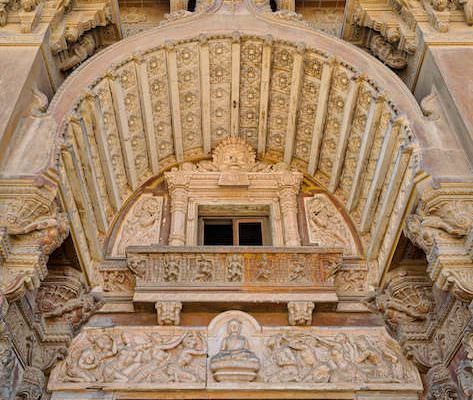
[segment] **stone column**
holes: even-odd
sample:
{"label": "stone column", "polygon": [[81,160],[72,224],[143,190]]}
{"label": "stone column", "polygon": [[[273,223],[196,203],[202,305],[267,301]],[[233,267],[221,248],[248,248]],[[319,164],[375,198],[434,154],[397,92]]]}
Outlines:
{"label": "stone column", "polygon": [[185,245],[187,206],[188,208],[188,177],[180,174],[174,174],[173,176],[169,175],[167,180],[171,199],[171,225],[169,239],[169,246],[181,246]]}
{"label": "stone column", "polygon": [[283,220],[284,236],[285,246],[300,246],[301,243],[298,226],[297,211],[297,196],[299,189],[300,182],[303,177],[298,175],[300,174],[288,173],[280,176],[280,195],[279,193],[282,220]]}

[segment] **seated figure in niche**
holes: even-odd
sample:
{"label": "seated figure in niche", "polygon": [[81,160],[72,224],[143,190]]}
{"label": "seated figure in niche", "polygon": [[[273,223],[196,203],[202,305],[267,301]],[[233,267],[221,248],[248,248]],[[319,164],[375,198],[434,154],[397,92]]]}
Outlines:
{"label": "seated figure in niche", "polygon": [[240,321],[234,319],[228,322],[227,329],[227,335],[222,341],[220,351],[210,359],[210,368],[214,375],[214,378],[218,381],[250,381],[256,379],[256,374],[260,367],[260,363],[259,359],[249,348],[249,343],[246,337],[241,334],[242,327]]}

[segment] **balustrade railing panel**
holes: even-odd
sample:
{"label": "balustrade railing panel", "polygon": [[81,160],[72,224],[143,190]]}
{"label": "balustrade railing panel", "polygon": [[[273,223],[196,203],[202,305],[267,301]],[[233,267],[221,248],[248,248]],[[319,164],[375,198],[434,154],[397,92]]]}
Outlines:
{"label": "balustrade railing panel", "polygon": [[127,260],[129,268],[136,273],[136,290],[200,289],[262,290],[276,287],[280,290],[303,290],[330,289],[334,288],[334,272],[342,260],[342,252],[338,249],[323,249],[307,247],[302,248],[248,247],[190,247],[182,248],[158,246],[154,247],[130,247],[127,251]]}

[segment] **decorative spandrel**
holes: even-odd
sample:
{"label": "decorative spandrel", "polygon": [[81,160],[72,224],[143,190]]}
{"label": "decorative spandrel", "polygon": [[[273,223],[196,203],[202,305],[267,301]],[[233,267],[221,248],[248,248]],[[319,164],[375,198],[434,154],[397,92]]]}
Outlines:
{"label": "decorative spandrel", "polygon": [[305,211],[309,240],[311,244],[322,248],[327,247],[338,247],[343,249],[345,255],[353,255],[358,254],[353,236],[347,223],[340,212],[331,201],[326,194],[318,193],[311,197],[306,197],[304,200]]}
{"label": "decorative spandrel", "polygon": [[158,244],[160,239],[160,229],[162,220],[163,196],[155,196],[149,193],[145,193],[133,204],[124,219],[115,238],[115,242],[112,251],[112,256],[124,256],[126,248],[133,245],[147,245]]}

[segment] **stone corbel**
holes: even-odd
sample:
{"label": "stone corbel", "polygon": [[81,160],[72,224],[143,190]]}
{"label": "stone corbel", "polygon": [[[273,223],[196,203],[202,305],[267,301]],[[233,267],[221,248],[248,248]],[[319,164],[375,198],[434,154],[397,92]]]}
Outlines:
{"label": "stone corbel", "polygon": [[435,190],[430,190],[425,193],[416,213],[407,218],[406,225],[404,231],[407,237],[414,243],[425,251],[429,263],[428,273],[433,282],[439,287],[446,290],[452,288],[459,297],[471,298],[473,285],[469,271],[473,266],[473,260],[471,256],[471,231],[473,227],[473,186],[460,187],[454,184],[450,185],[446,184]]}
{"label": "stone corbel", "polygon": [[304,302],[298,301],[296,302],[289,302],[287,306],[288,308],[288,320],[290,325],[294,326],[298,325],[299,326],[310,326],[312,323],[312,318],[313,312],[315,308],[315,304],[312,302]]}
{"label": "stone corbel", "polygon": [[436,365],[440,364],[442,360],[437,343],[427,340],[422,341],[413,341],[401,342],[402,349],[407,358],[414,362],[417,368],[422,372],[427,372],[431,368]]}
{"label": "stone corbel", "polygon": [[434,299],[432,293],[432,283],[418,265],[400,267],[389,274],[386,280],[387,284],[382,291],[380,291],[366,300],[367,306],[371,309],[381,313],[391,331],[399,338],[405,337],[418,330],[421,331],[425,330],[425,324],[429,314],[434,309]]}
{"label": "stone corbel", "polygon": [[35,25],[39,22],[39,18],[41,14],[43,6],[43,2],[39,0],[23,0],[19,1],[19,7],[18,11],[12,0],[0,0],[0,27],[6,25],[8,21],[8,17],[9,11],[14,10],[20,21],[21,27],[23,33],[30,33]]}
{"label": "stone corbel", "polygon": [[463,267],[457,266],[452,269],[442,270],[437,283],[440,288],[447,291],[451,291],[457,298],[463,301],[468,302],[473,301],[473,265]]}
{"label": "stone corbel", "polygon": [[56,326],[56,332],[58,327],[67,326],[71,327],[72,332],[76,332],[103,304],[102,298],[97,293],[91,293],[85,284],[82,273],[73,268],[65,266],[54,268],[50,268],[48,276],[45,278],[37,292],[36,301],[38,309],[48,325]]}
{"label": "stone corbel", "polygon": [[417,49],[417,39],[415,31],[415,27],[411,27],[402,20],[402,15],[390,4],[383,4],[381,9],[378,3],[371,3],[360,0],[353,5],[351,13],[347,18],[348,23],[345,31],[344,38],[356,44],[364,47],[392,69],[402,69],[406,67],[408,63],[409,56],[415,53]]}
{"label": "stone corbel", "polygon": [[50,171],[33,179],[8,179],[0,180],[0,221],[2,250],[1,254],[3,274],[9,278],[1,281],[2,289],[9,294],[12,298],[31,285],[37,286],[47,273],[46,263],[49,255],[62,243],[69,233],[69,226],[65,215],[60,210],[56,199],[57,187],[55,174]]}
{"label": "stone corbel", "polygon": [[163,302],[156,302],[155,306],[157,314],[157,321],[159,325],[175,325],[175,326],[180,324],[180,315],[182,308],[182,303],[179,301],[165,301]]}
{"label": "stone corbel", "polygon": [[52,28],[49,45],[52,52],[56,58],[59,69],[64,72],[70,70],[78,65],[94,54],[97,48],[102,44],[102,37],[97,29],[106,27],[114,23],[115,18],[112,14],[112,8],[109,0],[105,0],[100,3],[85,3],[78,0],[70,9],[67,2],[63,2],[55,11],[55,16],[51,24]]}

